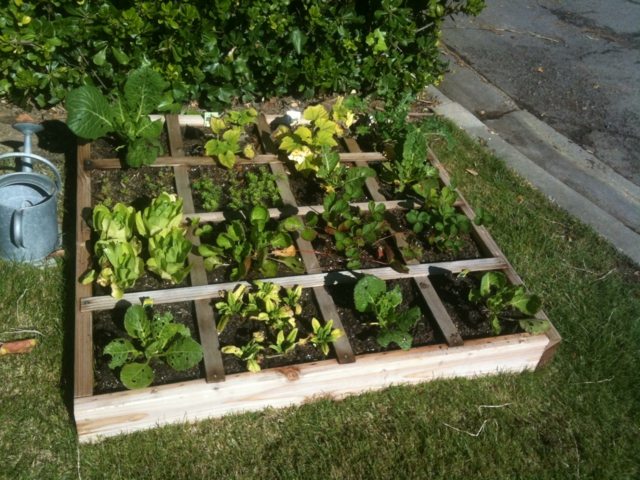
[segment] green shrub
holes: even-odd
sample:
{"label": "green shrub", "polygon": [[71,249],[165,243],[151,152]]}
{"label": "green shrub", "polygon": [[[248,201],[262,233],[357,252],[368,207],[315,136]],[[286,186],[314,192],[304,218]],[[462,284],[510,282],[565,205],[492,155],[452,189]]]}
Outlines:
{"label": "green shrub", "polygon": [[0,9],[0,96],[43,105],[58,103],[69,89],[87,82],[109,89],[123,83],[128,71],[149,63],[171,83],[175,100],[199,99],[211,106],[277,95],[293,94],[311,97],[330,92],[348,92],[354,89],[363,94],[376,94],[384,98],[396,98],[399,92],[415,91],[437,80],[443,69],[437,50],[441,21],[447,15],[455,13],[477,14],[484,7],[484,0],[347,0],[339,2],[320,0],[220,0],[216,1],[194,0],[175,2],[116,0],[8,0]]}

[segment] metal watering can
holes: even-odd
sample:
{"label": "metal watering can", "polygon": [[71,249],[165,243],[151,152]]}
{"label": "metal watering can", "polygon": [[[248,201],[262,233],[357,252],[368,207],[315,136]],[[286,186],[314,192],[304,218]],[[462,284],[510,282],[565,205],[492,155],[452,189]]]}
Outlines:
{"label": "metal watering can", "polygon": [[[61,188],[61,177],[55,166],[48,160],[31,152],[31,135],[43,129],[39,124],[20,123],[13,126],[24,134],[24,152],[11,152],[0,155],[0,160],[20,158],[21,171],[0,176],[0,257],[11,260],[23,262],[35,262],[42,259],[59,247],[59,237],[57,217],[57,195]],[[48,176],[32,171],[33,160],[44,163],[53,173],[53,180]]]}

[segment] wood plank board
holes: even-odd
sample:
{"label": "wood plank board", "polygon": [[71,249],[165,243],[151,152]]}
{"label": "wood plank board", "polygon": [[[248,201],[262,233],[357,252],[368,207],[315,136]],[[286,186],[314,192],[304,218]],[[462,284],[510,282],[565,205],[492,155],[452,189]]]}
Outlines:
{"label": "wood plank board", "polygon": [[229,375],[224,383],[210,384],[200,380],[150,388],[139,391],[120,392],[76,400],[75,414],[80,442],[94,442],[102,438],[168,424],[189,422],[236,413],[259,410],[269,407],[278,408],[301,404],[317,398],[339,399],[349,395],[380,389],[395,385],[420,383],[439,378],[460,377],[473,377],[501,372],[518,372],[535,368],[549,341],[545,336],[519,335],[469,341],[461,347],[432,346],[418,347],[406,352],[396,351],[359,356],[357,362],[338,366],[334,360],[330,360],[275,369],[264,370],[258,374],[245,373]]}

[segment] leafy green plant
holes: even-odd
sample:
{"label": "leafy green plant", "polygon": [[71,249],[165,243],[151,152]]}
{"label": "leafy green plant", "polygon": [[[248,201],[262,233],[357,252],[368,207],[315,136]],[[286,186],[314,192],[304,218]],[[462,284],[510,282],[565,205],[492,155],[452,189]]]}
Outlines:
{"label": "leafy green plant", "polygon": [[[213,212],[219,210],[222,205],[223,195],[223,189],[221,185],[214,183],[212,179],[207,177],[203,177],[191,183],[195,193],[201,197],[203,208],[207,211]],[[231,189],[232,193],[236,189]]]}
{"label": "leafy green plant", "polygon": [[149,238],[154,236],[164,231],[170,230],[180,226],[183,218],[183,200],[176,195],[164,192],[151,201],[150,205],[143,210],[136,213],[135,219],[136,229],[141,236]]}
{"label": "leafy green plant", "polygon": [[149,257],[146,263],[148,269],[162,278],[173,283],[181,283],[189,273],[191,269],[191,265],[187,265],[188,256],[192,248],[192,243],[186,237],[186,229],[175,227],[168,230],[163,230],[148,239],[148,247]]}
{"label": "leafy green plant", "polygon": [[202,348],[196,341],[191,338],[191,333],[185,325],[174,322],[171,313],[151,313],[152,302],[148,299],[141,305],[132,305],[125,311],[124,326],[129,338],[118,338],[110,342],[104,349],[104,354],[112,356],[108,366],[112,369],[120,368],[120,380],[127,389],[143,388],[151,385],[154,379],[154,372],[152,366],[153,361],[164,361],[173,369],[179,371],[188,370],[199,363],[203,355]]}
{"label": "leafy green plant", "polygon": [[204,243],[200,245],[198,251],[204,258],[205,268],[210,270],[220,265],[225,265],[230,261],[233,265],[230,279],[235,280],[247,277],[251,271],[255,270],[265,277],[271,277],[277,275],[277,265],[282,264],[296,273],[301,273],[305,270],[301,262],[296,255],[296,251],[291,234],[300,222],[293,222],[288,219],[277,222],[270,220],[268,210],[260,206],[255,206],[244,220],[233,220],[229,222],[225,230],[216,236],[215,245],[211,245]]}
{"label": "leafy green plant", "polygon": [[264,207],[279,206],[282,202],[276,182],[276,177],[272,174],[260,168],[256,173],[248,170],[244,175],[244,185],[235,180],[229,190],[230,199],[229,202],[229,207],[235,210],[245,209],[249,206],[260,205]]}
{"label": "leafy green plant", "polygon": [[221,118],[213,117],[210,121],[210,126],[214,137],[205,143],[205,151],[207,155],[216,158],[220,164],[229,169],[233,167],[237,160],[237,154],[242,152],[244,156],[251,159],[256,155],[252,145],[246,141],[245,127],[250,124],[255,123],[257,116],[257,111],[252,108],[237,111],[229,111]]}
{"label": "leafy green plant", "polygon": [[165,92],[167,85],[160,75],[147,66],[131,73],[126,82],[122,93],[116,95],[112,104],[95,86],[84,86],[67,93],[66,108],[68,113],[67,124],[71,131],[81,138],[92,140],[102,137],[109,133],[115,133],[124,144],[119,148],[125,148],[125,163],[132,168],[152,164],[163,151],[159,138],[164,126],[160,120],[151,121],[148,114],[159,112],[165,99]]}
{"label": "leafy green plant", "polygon": [[[285,151],[297,170],[302,171],[309,170],[317,172],[320,168],[322,153],[327,152],[338,145],[337,139],[343,136],[347,127],[353,122],[353,114],[344,108],[341,99],[338,109],[332,112],[331,119],[329,113],[323,105],[308,106],[302,113],[302,118],[309,123],[298,125],[292,131],[289,127],[281,126],[281,130],[276,132],[276,138],[280,141],[279,149]],[[344,128],[340,123],[344,122]]]}
{"label": "leafy green plant", "polygon": [[303,233],[303,237],[311,241],[318,233],[308,229],[317,228],[321,218],[324,223],[323,232],[334,237],[336,250],[344,253],[348,260],[346,268],[359,268],[361,264],[360,256],[363,248],[374,246],[389,231],[389,226],[384,217],[385,207],[383,203],[368,202],[368,215],[363,215],[356,209],[350,206],[347,199],[332,192],[325,196],[323,203],[324,210],[320,216],[313,212],[306,216],[306,229]]}
{"label": "leafy green plant", "polygon": [[100,285],[104,287],[111,287],[111,295],[117,299],[122,298],[125,289],[133,287],[138,279],[144,274],[144,262],[140,256],[141,250],[140,242],[135,238],[130,241],[125,242],[114,240],[106,240],[97,242],[94,248],[97,257],[100,270],[96,279],[96,274],[95,270],[90,270],[87,275],[82,278],[82,283],[87,284],[95,281]]}
{"label": "leafy green plant", "polygon": [[314,317],[312,320],[312,325],[313,333],[306,339],[303,341],[310,341],[315,347],[319,348],[325,356],[329,354],[329,344],[336,341],[344,335],[341,329],[333,329],[333,320],[328,320],[323,326],[319,320]]}
{"label": "leafy green plant", "polygon": [[269,348],[277,354],[284,355],[293,351],[298,344],[298,328],[292,328],[286,336],[283,330],[278,330],[275,344],[270,344]]}
{"label": "leafy green plant", "polygon": [[320,161],[316,177],[322,182],[324,190],[329,193],[336,192],[341,192],[344,197],[350,200],[355,200],[364,197],[363,187],[367,178],[375,176],[375,171],[369,167],[348,167],[341,163],[339,155],[337,152],[322,148],[319,154]]}
{"label": "leafy green plant", "polygon": [[242,315],[246,312],[247,306],[244,297],[248,287],[244,284],[240,284],[232,291],[227,292],[224,299],[216,303],[215,307],[220,315],[220,317],[217,323],[217,330],[220,334],[224,330],[230,319],[235,315]]}
{"label": "leafy green plant", "polygon": [[300,310],[302,306],[297,302],[290,306],[290,303],[295,297],[295,293],[288,292],[286,302],[280,297],[281,287],[270,282],[264,282],[255,280],[254,283],[257,288],[257,292],[249,294],[248,306],[248,310],[254,314],[249,318],[264,322],[272,329],[278,331],[282,331],[288,328],[295,328],[296,324],[295,316],[295,310]]}
{"label": "leafy green plant", "polygon": [[98,233],[100,241],[109,239],[123,242],[128,241],[132,238],[134,233],[135,209],[122,203],[116,203],[111,210],[105,204],[99,204],[94,207],[92,215],[92,221],[93,229]]}
{"label": "leafy green plant", "polygon": [[460,235],[470,232],[471,224],[468,218],[457,210],[455,206],[457,195],[453,187],[440,187],[438,180],[434,179],[427,179],[413,186],[414,191],[422,197],[423,202],[420,208],[409,210],[405,217],[415,233],[426,232],[428,243],[443,251],[457,251],[464,245]]}
{"label": "leafy green plant", "polygon": [[220,349],[222,353],[233,355],[246,363],[248,371],[256,373],[261,370],[259,361],[260,359],[260,353],[266,348],[262,344],[265,340],[263,332],[254,332],[252,338],[246,344],[239,347],[232,345],[225,346]]}
{"label": "leafy green plant", "polygon": [[[535,295],[528,294],[522,285],[517,286],[509,284],[505,275],[501,272],[491,271],[484,274],[481,279],[479,288],[472,289],[469,293],[469,300],[476,303],[481,303],[488,311],[490,323],[495,334],[499,335],[502,330],[502,322],[507,321],[517,321],[523,330],[532,334],[544,333],[551,326],[546,319],[540,319],[533,317],[541,308],[542,304],[541,299]],[[513,312],[518,312],[526,317],[523,318],[514,318]]]}
{"label": "leafy green plant", "polygon": [[428,178],[437,178],[437,170],[430,163],[427,159],[428,148],[425,133],[419,128],[409,124],[407,133],[401,146],[401,150],[394,160],[395,161],[385,163],[383,177],[394,184],[396,192],[402,193],[409,187]]}
{"label": "leafy green plant", "polygon": [[366,275],[357,282],[354,291],[354,301],[356,309],[360,312],[371,313],[375,316],[376,321],[370,323],[379,327],[377,342],[385,349],[391,342],[395,343],[404,350],[408,350],[412,346],[413,338],[410,331],[422,315],[418,306],[407,310],[398,310],[402,303],[402,294],[398,285],[392,291],[387,291],[386,284],[383,280],[371,275]]}

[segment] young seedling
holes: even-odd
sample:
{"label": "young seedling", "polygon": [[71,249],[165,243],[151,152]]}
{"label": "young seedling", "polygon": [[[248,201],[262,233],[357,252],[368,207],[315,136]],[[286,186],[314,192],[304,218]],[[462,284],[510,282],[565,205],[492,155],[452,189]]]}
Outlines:
{"label": "young seedling", "polygon": [[369,324],[379,326],[379,333],[376,340],[385,349],[391,342],[395,343],[404,350],[408,350],[412,344],[413,338],[410,332],[413,327],[420,318],[421,314],[419,307],[413,307],[408,310],[398,310],[402,303],[402,294],[398,285],[392,291],[387,291],[385,281],[371,275],[366,275],[357,282],[354,291],[354,301],[357,311],[365,313],[372,313],[375,317],[376,321]]}
{"label": "young seedling", "polygon": [[278,330],[276,338],[276,343],[269,345],[269,348],[277,354],[280,355],[284,355],[293,351],[298,344],[298,328],[293,328],[286,336],[283,330]]}
{"label": "young seedling", "polygon": [[257,111],[252,108],[242,110],[228,112],[222,118],[212,117],[210,121],[210,125],[214,138],[208,141],[204,146],[207,155],[216,158],[220,164],[229,169],[233,167],[237,160],[237,155],[241,153],[247,158],[251,159],[256,155],[252,145],[246,142],[245,127],[250,124],[255,123],[257,116]]}
{"label": "young seedling", "polygon": [[133,305],[127,309],[125,314],[124,325],[129,338],[118,338],[110,342],[104,349],[104,354],[112,356],[108,366],[112,369],[120,368],[120,379],[125,387],[129,389],[143,388],[149,386],[153,382],[154,376],[152,361],[164,361],[171,367],[178,371],[188,370],[198,364],[203,355],[201,346],[192,338],[189,329],[184,325],[173,322],[173,317],[169,312],[161,313],[151,313],[152,302],[147,298],[142,305]]}
{"label": "young seedling", "polygon": [[244,345],[240,347],[229,345],[221,348],[221,353],[233,355],[246,363],[248,371],[255,373],[261,370],[259,362],[260,360],[260,354],[265,348],[262,344],[265,340],[263,332],[254,332],[252,339]]}
{"label": "young seedling", "polygon": [[[523,285],[517,286],[509,284],[505,275],[500,272],[493,271],[484,273],[480,283],[480,287],[469,292],[469,300],[483,305],[487,310],[493,331],[497,335],[501,334],[503,321],[518,321],[522,329],[531,334],[543,333],[551,326],[547,320],[534,318],[535,314],[540,310],[542,303],[540,298],[535,295],[527,294]],[[521,312],[526,318],[513,318],[513,311]]]}
{"label": "young seedling", "polygon": [[333,328],[333,320],[328,320],[323,326],[318,319],[314,317],[312,320],[312,325],[313,333],[308,338],[300,343],[310,341],[315,347],[320,349],[325,356],[329,354],[329,344],[336,341],[343,336],[342,330]]}
{"label": "young seedling", "polygon": [[242,315],[246,312],[247,305],[244,299],[244,295],[248,288],[247,285],[240,284],[232,291],[227,292],[224,300],[216,303],[215,307],[220,315],[219,321],[217,323],[217,330],[220,334],[224,329],[232,317],[236,315]]}

